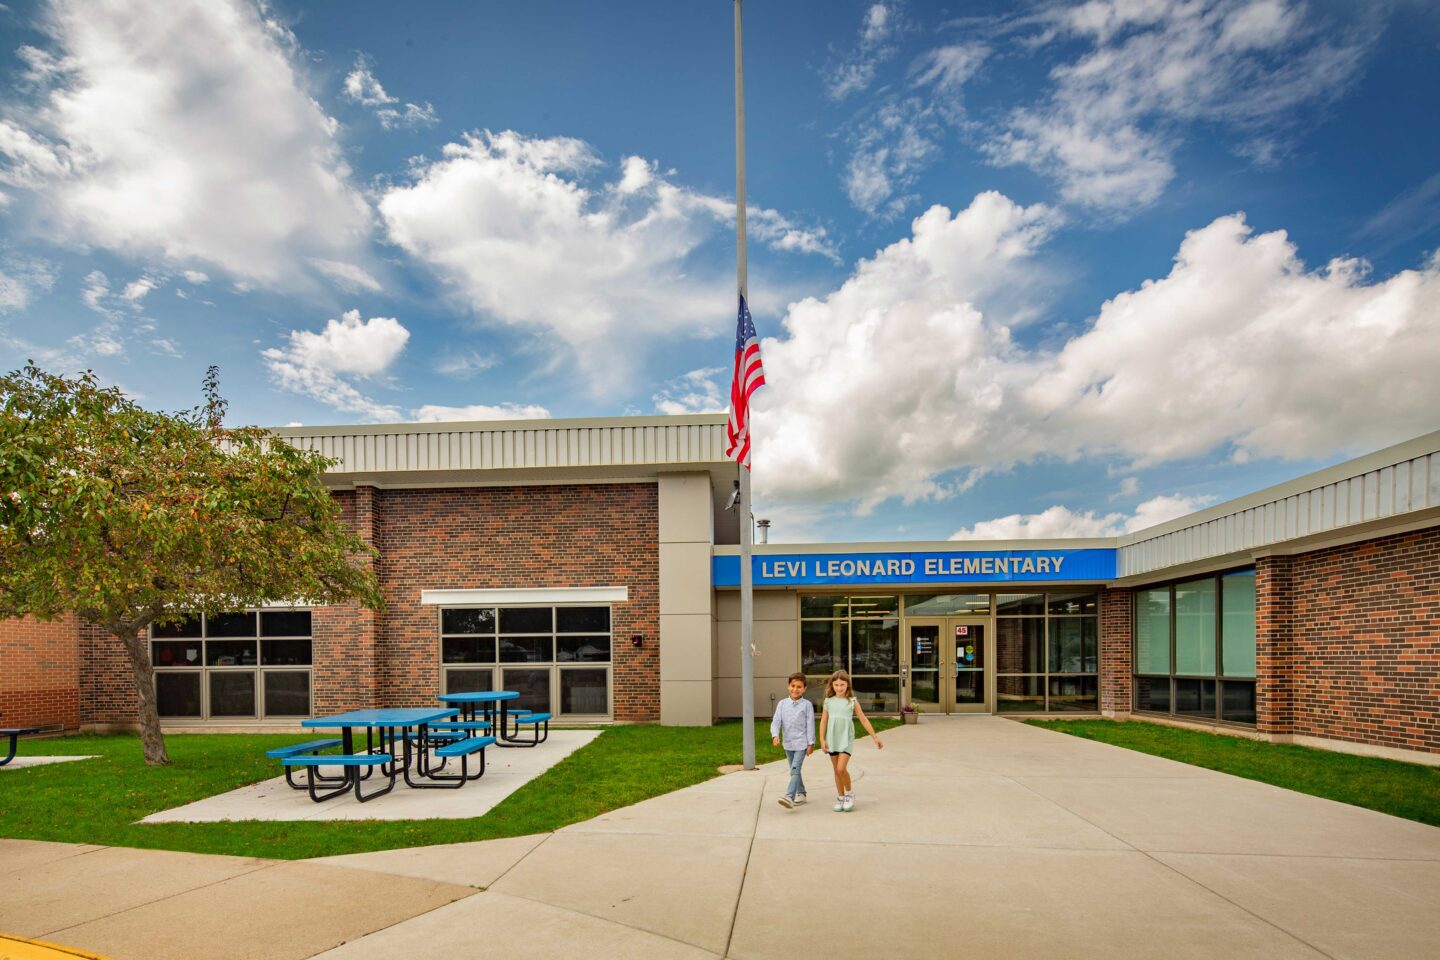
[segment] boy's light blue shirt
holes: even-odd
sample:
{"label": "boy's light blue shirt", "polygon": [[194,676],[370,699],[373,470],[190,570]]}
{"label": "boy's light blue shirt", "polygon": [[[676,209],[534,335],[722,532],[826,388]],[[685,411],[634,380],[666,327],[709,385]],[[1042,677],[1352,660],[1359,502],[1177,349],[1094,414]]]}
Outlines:
{"label": "boy's light blue shirt", "polygon": [[782,748],[788,750],[802,750],[815,743],[814,728],[814,707],[810,700],[802,697],[798,700],[791,700],[788,696],[777,704],[771,727],[771,737],[780,737]]}

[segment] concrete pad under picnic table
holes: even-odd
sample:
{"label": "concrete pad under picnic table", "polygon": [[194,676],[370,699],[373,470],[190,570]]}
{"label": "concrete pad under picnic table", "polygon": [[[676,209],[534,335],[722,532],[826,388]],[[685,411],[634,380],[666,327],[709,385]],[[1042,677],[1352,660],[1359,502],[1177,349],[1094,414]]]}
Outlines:
{"label": "concrete pad under picnic table", "polygon": [[468,887],[300,862],[263,861],[258,869],[54,932],[50,938],[103,954],[112,960],[299,960],[477,893]]}
{"label": "concrete pad under picnic table", "polygon": [[538,834],[528,836],[462,843],[434,845],[316,858],[306,862],[440,881],[480,888],[488,887],[551,835]]}
{"label": "concrete pad under picnic table", "polygon": [[[548,741],[535,748],[501,748],[493,746],[485,749],[486,774],[458,789],[412,789],[399,778],[393,791],[361,804],[352,793],[316,804],[305,791],[292,789],[281,776],[144,817],[141,823],[190,822],[465,819],[483,816],[508,796],[599,736],[600,730],[552,730]],[[382,784],[378,770],[363,787],[368,794]],[[324,775],[338,775],[341,768],[319,768]],[[452,760],[447,772],[458,769],[458,762]],[[304,772],[297,772],[297,782],[304,783]]]}
{"label": "concrete pad under picnic table", "polygon": [[450,960],[460,957],[492,957],[507,960],[553,960],[557,958],[584,958],[588,960],[704,960],[718,956],[700,948],[635,928],[531,900],[490,892],[473,896],[316,956],[315,960]]}
{"label": "concrete pad under picnic table", "polygon": [[96,755],[48,755],[46,756],[17,756],[6,764],[0,766],[0,772],[18,770],[43,766],[60,763],[86,760],[95,758]]}
{"label": "concrete pad under picnic table", "polygon": [[716,953],[724,953],[751,843],[749,838],[684,834],[590,833],[565,829],[553,835],[480,896],[501,893],[537,901],[644,930]]}

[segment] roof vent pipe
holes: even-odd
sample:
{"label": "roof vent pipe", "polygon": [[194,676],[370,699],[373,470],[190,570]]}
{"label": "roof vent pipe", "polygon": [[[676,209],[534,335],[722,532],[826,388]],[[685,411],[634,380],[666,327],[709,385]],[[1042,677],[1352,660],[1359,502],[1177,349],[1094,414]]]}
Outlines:
{"label": "roof vent pipe", "polygon": [[757,530],[756,535],[756,542],[760,544],[767,544],[770,525],[771,521],[767,519],[760,519],[756,521]]}

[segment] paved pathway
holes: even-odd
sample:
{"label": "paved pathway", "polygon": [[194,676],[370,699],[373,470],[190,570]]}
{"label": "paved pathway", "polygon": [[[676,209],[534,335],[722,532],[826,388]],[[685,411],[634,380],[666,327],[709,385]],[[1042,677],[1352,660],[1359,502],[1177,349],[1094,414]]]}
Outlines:
{"label": "paved pathway", "polygon": [[0,845],[0,887],[22,895],[0,909],[0,928],[56,940],[123,959],[168,957],[206,958],[315,956],[324,960],[449,960],[458,955],[607,958],[690,957],[783,958],[812,954],[829,932],[841,939],[846,955],[1004,958],[1357,958],[1434,960],[1440,929],[1440,829],[988,716],[931,721],[887,732],[883,753],[861,740],[856,754],[858,806],[847,815],[828,809],[828,761],[817,753],[806,766],[814,803],[788,812],[775,802],[786,778],[777,765],[727,776],[543,836],[347,856],[295,864],[69,847],[72,866],[93,857],[141,857],[128,874],[87,869],[63,898],[55,886],[66,871],[43,851],[62,845],[29,845],[41,862],[27,867]]}

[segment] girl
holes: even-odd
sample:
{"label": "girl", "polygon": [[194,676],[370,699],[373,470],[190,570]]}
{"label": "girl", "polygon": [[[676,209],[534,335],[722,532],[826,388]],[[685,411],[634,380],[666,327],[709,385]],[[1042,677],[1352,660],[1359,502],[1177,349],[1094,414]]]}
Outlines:
{"label": "girl", "polygon": [[879,750],[884,746],[853,694],[851,679],[847,671],[839,670],[830,677],[826,685],[820,729],[821,749],[829,755],[832,762],[838,797],[833,808],[836,812],[847,812],[853,810],[854,798],[848,766],[854,741],[853,720],[858,717]]}

